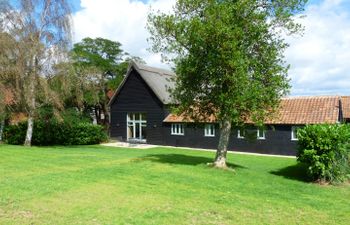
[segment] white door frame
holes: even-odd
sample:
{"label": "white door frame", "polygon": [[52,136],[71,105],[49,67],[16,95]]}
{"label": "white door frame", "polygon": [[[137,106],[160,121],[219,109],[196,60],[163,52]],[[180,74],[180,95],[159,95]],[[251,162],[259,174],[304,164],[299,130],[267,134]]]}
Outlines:
{"label": "white door frame", "polygon": [[[144,113],[127,113],[126,118],[127,123],[126,129],[127,137],[127,141],[146,142],[146,139],[142,139],[142,127],[147,127],[147,121],[148,120],[144,119],[146,114]],[[132,137],[129,137],[129,133],[128,131],[129,127],[129,123],[133,128],[133,132]],[[139,124],[139,133],[138,137],[136,137],[136,124]],[[139,119],[137,121],[135,118],[136,116],[134,115],[138,114],[139,115]]]}

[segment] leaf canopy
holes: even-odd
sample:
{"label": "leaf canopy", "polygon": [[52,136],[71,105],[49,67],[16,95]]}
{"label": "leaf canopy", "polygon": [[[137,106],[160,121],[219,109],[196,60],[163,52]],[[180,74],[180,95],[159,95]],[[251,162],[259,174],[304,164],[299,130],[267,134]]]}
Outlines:
{"label": "leaf canopy", "polygon": [[258,124],[262,124],[264,118],[270,115],[278,105],[280,98],[287,94],[290,87],[287,71],[289,67],[285,61],[283,54],[288,45],[284,42],[283,35],[302,31],[302,26],[294,21],[294,15],[301,13],[307,0],[192,0],[178,0],[174,8],[174,12],[170,14],[155,12],[149,14],[147,27],[151,34],[152,51],[164,53],[164,60],[174,63],[177,76],[175,89],[171,91],[175,101],[179,103],[176,107],[178,113],[184,112],[194,118],[202,117],[209,114],[215,114],[219,122],[229,120],[235,125],[241,125],[248,119]]}

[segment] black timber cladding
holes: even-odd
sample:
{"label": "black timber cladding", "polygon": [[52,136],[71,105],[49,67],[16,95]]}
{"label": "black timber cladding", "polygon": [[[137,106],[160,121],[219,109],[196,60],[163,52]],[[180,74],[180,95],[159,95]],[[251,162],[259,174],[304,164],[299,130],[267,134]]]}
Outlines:
{"label": "black timber cladding", "polygon": [[126,123],[127,113],[147,113],[147,142],[154,144],[164,144],[162,132],[162,122],[166,116],[164,112],[162,103],[148,86],[138,73],[134,68],[130,73],[127,79],[114,100],[111,104],[111,128],[110,133],[111,137],[121,139],[125,141],[127,137],[126,136],[127,125]]}
{"label": "black timber cladding", "polygon": [[[272,126],[267,126],[265,132],[265,139],[261,140],[250,138],[252,139],[246,138],[242,139],[237,137],[237,129],[232,129],[228,149],[234,151],[249,152],[267,154],[292,155],[296,155],[297,141],[291,140],[291,125],[276,125]],[[218,146],[220,132],[218,124],[215,128],[215,137],[204,137],[204,124],[199,124],[189,123],[185,124],[185,136],[177,135],[171,135],[171,123],[164,123],[164,138],[166,145],[174,146],[214,149]],[[256,129],[248,129],[249,132],[256,136]]]}
{"label": "black timber cladding", "polygon": [[[171,123],[163,123],[163,121],[169,113],[167,106],[163,104],[135,69],[131,69],[130,72],[115,98],[110,104],[111,110],[111,128],[110,133],[111,137],[126,141],[127,124],[126,123],[127,113],[147,113],[147,143],[152,144],[189,147],[214,149],[217,147],[220,133],[218,125],[216,125],[215,133],[215,137],[204,137],[204,124],[189,123],[185,124],[185,136],[171,135]],[[275,125],[272,127],[268,126],[266,132],[266,140],[255,140],[241,139],[237,138],[237,130],[232,130],[232,134],[230,138],[229,146],[229,150],[261,153],[268,154],[295,155],[297,143],[296,141],[291,141],[291,125]]]}

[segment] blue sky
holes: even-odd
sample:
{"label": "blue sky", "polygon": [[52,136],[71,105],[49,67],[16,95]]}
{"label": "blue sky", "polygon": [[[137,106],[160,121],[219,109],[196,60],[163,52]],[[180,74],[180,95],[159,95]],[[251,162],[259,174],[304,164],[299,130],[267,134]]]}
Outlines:
{"label": "blue sky", "polygon": [[[289,74],[292,86],[291,95],[350,95],[350,0],[310,0],[305,11],[306,18],[299,20],[305,27],[305,34],[301,37],[287,37],[286,40],[290,45],[289,49],[285,52],[287,62],[292,65]],[[132,54],[144,58],[149,65],[167,68],[170,66],[162,64],[160,55],[153,54],[148,51],[149,45],[147,42],[149,35],[145,28],[146,20],[150,7],[164,11],[169,11],[176,0],[73,0],[74,13],[73,18],[74,23],[75,41],[77,42],[86,37],[101,37],[110,39],[122,43],[123,49]]]}

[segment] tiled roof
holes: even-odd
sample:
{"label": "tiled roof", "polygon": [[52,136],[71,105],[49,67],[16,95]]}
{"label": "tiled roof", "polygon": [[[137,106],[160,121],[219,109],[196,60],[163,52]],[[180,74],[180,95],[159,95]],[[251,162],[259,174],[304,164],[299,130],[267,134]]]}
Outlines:
{"label": "tiled roof", "polygon": [[266,121],[267,124],[309,124],[332,123],[337,123],[339,120],[339,100],[340,100],[338,96],[310,96],[308,97],[296,97],[286,98],[282,99],[279,110],[277,112],[275,118],[269,121]]}
{"label": "tiled roof", "polygon": [[[268,120],[264,123],[269,124],[309,124],[332,123],[337,123],[339,119],[339,96],[311,96],[309,97],[297,97],[283,98],[281,101],[280,106],[275,115],[273,119]],[[185,116],[178,116],[171,114],[165,118],[164,122],[193,122],[193,120],[184,120]],[[209,119],[203,120],[203,122],[214,122],[216,118],[212,115]]]}
{"label": "tiled roof", "polygon": [[[170,113],[163,121],[164,122],[194,122],[194,120],[184,115],[183,114],[178,116],[174,114]],[[214,115],[211,115],[206,118],[200,119],[201,122],[204,122],[211,123],[216,121],[216,119]]]}
{"label": "tiled roof", "polygon": [[341,99],[342,110],[343,118],[346,119],[350,119],[350,96],[342,96]]}

